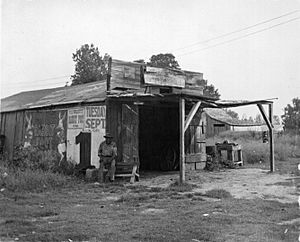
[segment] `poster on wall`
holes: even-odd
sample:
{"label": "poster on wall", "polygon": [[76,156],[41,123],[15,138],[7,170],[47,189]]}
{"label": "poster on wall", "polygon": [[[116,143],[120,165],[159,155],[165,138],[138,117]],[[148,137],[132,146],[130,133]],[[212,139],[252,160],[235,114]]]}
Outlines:
{"label": "poster on wall", "polygon": [[56,111],[31,111],[25,112],[25,124],[24,147],[36,147],[40,151],[47,153],[47,151],[53,151],[58,153],[60,163],[65,160],[66,152],[66,135],[67,125],[66,118],[67,112],[64,110],[58,110]]}
{"label": "poster on wall", "polygon": [[78,108],[80,109],[72,109],[68,110],[68,129],[82,129],[84,126],[84,109],[82,108]]}
{"label": "poster on wall", "polygon": [[[80,164],[84,165],[89,164],[98,168],[99,164],[98,149],[99,145],[104,139],[105,129],[106,123],[106,106],[103,105],[99,106],[88,106],[80,108],[68,109],[68,119],[67,142],[67,156],[69,160],[76,164]],[[89,154],[83,154],[83,152],[89,152]]]}

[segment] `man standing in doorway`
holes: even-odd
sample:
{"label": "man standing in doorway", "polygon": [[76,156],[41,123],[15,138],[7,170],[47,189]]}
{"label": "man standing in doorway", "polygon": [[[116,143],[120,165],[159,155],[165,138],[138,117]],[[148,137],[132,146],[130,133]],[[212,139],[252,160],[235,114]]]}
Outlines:
{"label": "man standing in doorway", "polygon": [[112,183],[114,181],[115,171],[116,170],[115,165],[115,159],[117,155],[117,148],[115,142],[112,141],[113,137],[111,134],[108,133],[104,136],[105,140],[100,145],[98,151],[98,156],[100,157],[99,178],[100,182],[103,182],[103,174],[104,168],[109,170],[108,171],[106,175],[105,180],[109,179]]}

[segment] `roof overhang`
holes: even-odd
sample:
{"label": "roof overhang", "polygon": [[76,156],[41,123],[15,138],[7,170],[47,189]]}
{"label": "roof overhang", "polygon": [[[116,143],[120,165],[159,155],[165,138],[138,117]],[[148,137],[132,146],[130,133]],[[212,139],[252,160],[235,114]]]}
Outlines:
{"label": "roof overhang", "polygon": [[269,104],[273,103],[273,99],[247,100],[221,100],[214,98],[203,96],[195,96],[187,94],[182,94],[166,93],[162,94],[146,93],[107,93],[107,100],[124,101],[157,101],[174,102],[178,102],[180,98],[184,98],[188,102],[193,103],[201,101],[201,108],[224,108],[237,107],[253,105],[262,104],[262,105]]}

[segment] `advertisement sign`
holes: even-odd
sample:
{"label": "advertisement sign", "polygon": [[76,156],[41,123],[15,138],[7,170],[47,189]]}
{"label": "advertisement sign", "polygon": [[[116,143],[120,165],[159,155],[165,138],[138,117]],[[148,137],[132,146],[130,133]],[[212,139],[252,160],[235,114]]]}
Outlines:
{"label": "advertisement sign", "polygon": [[83,129],[84,127],[84,109],[82,108],[78,109],[74,109],[68,110],[68,128],[73,129]]}
{"label": "advertisement sign", "polygon": [[[68,120],[67,143],[67,158],[72,161],[76,164],[86,164],[89,162],[93,165],[97,167],[99,166],[98,148],[100,143],[104,140],[105,131],[106,123],[106,108],[105,104],[100,106],[88,106],[80,108],[68,109]],[[86,153],[90,151],[90,155]],[[90,136],[85,134],[90,133]]]}
{"label": "advertisement sign", "polygon": [[106,106],[87,106],[89,107],[85,107],[85,128],[83,128],[87,131],[96,131],[105,130],[106,122]]}

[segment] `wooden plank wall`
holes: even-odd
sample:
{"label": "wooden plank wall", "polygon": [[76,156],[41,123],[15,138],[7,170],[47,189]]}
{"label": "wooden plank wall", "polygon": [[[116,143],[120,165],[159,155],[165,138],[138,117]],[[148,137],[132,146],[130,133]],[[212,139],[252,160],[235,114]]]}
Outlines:
{"label": "wooden plank wall", "polygon": [[175,87],[184,88],[185,86],[185,80],[186,78],[183,72],[179,71],[172,70],[164,68],[152,67],[148,67],[147,65],[146,71],[144,75],[145,85],[162,86]]}
{"label": "wooden plank wall", "polygon": [[204,86],[203,83],[203,73],[199,73],[195,72],[184,71],[184,72],[186,76],[185,88],[182,91],[183,94],[187,94],[199,96],[199,95],[203,95]]}
{"label": "wooden plank wall", "polygon": [[123,151],[122,156],[122,161],[125,162],[138,162],[139,160],[139,147],[138,143],[139,139],[138,131],[139,123],[139,114],[138,109],[136,105],[128,104],[122,104],[122,129],[121,133],[122,137],[122,147]]}
{"label": "wooden plank wall", "polygon": [[118,151],[117,162],[120,162],[122,159],[122,155],[123,151],[122,146],[122,104],[117,102],[110,101],[106,101],[106,130],[113,135],[114,139],[113,139],[116,143]]}
{"label": "wooden plank wall", "polygon": [[206,161],[206,153],[205,149],[206,145],[205,138],[206,140],[206,121],[204,117],[202,110],[198,110],[185,133],[185,147],[186,159],[186,163],[194,163]]}
{"label": "wooden plank wall", "polygon": [[12,159],[13,155],[14,147],[18,145],[22,144],[23,140],[24,124],[23,125],[24,115],[24,111],[19,111],[15,112],[1,113],[1,129],[0,133],[4,135],[5,135],[5,139],[4,152],[7,153],[9,159]]}
{"label": "wooden plank wall", "polygon": [[141,88],[141,66],[143,65],[136,63],[125,62],[114,60],[112,60],[111,69],[110,89],[112,90],[116,88],[129,89],[135,89],[137,90]]}
{"label": "wooden plank wall", "polygon": [[121,102],[115,102],[110,100],[105,104],[107,105],[106,130],[113,135],[114,139],[113,139],[116,143],[118,151],[117,162],[121,162],[126,161],[124,155],[129,157],[132,162],[134,156],[138,161],[138,121],[139,117],[133,117],[130,113],[126,112],[126,106],[127,106],[133,109],[137,112],[137,107],[132,105],[131,103]]}

